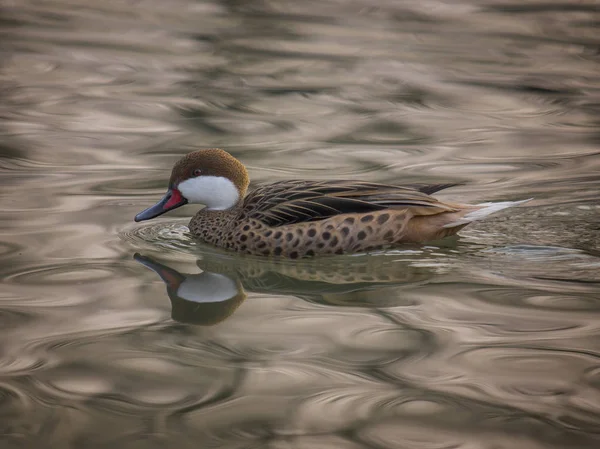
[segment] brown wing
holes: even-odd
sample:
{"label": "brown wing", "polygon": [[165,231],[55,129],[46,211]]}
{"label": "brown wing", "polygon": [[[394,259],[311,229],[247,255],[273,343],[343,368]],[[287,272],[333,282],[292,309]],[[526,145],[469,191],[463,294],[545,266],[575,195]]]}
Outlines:
{"label": "brown wing", "polygon": [[433,187],[421,186],[417,188],[394,186],[364,182],[348,181],[283,181],[262,186],[250,193],[244,200],[244,209],[250,218],[255,218],[270,226],[278,226],[302,222],[320,220],[340,214],[373,212],[389,208],[413,208],[415,215],[427,215],[458,210],[441,202],[421,191],[440,190],[439,186]]}

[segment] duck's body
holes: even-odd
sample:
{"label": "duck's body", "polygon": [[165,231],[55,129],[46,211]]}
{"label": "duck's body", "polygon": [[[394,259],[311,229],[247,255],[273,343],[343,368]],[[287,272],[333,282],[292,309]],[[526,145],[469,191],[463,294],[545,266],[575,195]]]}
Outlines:
{"label": "duck's body", "polygon": [[421,243],[453,235],[469,223],[496,211],[520,203],[512,202],[472,205],[441,202],[429,195],[450,185],[410,186],[405,187],[352,181],[285,181],[264,185],[244,196],[249,182],[246,170],[242,164],[223,150],[211,149],[191,153],[178,162],[173,169],[168,193],[162,201],[136,216],[136,221],[149,219],[191,201],[207,205],[191,219],[189,229],[198,239],[222,248],[252,255],[298,258],[310,256],[354,253],[393,247],[405,243]]}
{"label": "duck's body", "polygon": [[[201,240],[213,245],[238,252],[264,256],[279,256],[291,258],[300,258],[308,256],[354,253],[391,247],[403,243],[430,241],[454,234],[466,224],[443,228],[447,224],[460,219],[463,213],[474,208],[465,209],[439,202],[430,196],[416,189],[347,181],[314,182],[306,181],[285,181],[265,185],[252,192],[233,208],[224,211],[200,210],[192,219],[189,225],[190,231]],[[420,217],[429,217],[424,222]]]}

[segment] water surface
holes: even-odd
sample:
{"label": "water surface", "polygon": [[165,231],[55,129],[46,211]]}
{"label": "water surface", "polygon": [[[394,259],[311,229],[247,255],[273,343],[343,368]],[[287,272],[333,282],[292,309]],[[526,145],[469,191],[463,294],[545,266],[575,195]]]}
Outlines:
{"label": "water surface", "polygon": [[[0,192],[0,439],[3,448],[263,447],[282,448],[594,448],[600,446],[600,76],[597,2],[425,1],[152,1],[23,0],[4,3],[0,11],[0,160],[2,188]],[[163,194],[171,165],[184,153],[202,147],[224,147],[247,165],[254,183],[293,178],[352,178],[391,183],[462,183],[439,196],[467,202],[536,198],[532,202],[465,229],[457,239],[430,246],[413,246],[386,253],[293,264],[232,255],[196,244],[185,228],[192,205],[149,223],[132,223],[133,216]]]}

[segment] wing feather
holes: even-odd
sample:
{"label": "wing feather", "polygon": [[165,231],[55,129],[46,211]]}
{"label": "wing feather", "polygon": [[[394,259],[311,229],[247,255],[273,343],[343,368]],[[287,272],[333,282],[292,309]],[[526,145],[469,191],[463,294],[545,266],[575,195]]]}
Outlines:
{"label": "wing feather", "polygon": [[279,226],[296,223],[319,220],[341,214],[356,213],[367,213],[388,209],[413,208],[417,216],[456,211],[455,207],[442,203],[424,192],[440,190],[441,186],[427,186],[411,187],[393,186],[366,182],[346,181],[283,181],[262,186],[253,191],[245,198],[243,208],[249,218],[257,219],[270,226]]}

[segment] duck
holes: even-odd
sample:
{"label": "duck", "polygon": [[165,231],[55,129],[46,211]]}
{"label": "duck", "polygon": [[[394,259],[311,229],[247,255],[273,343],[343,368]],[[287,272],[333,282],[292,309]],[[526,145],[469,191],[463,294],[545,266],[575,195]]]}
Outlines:
{"label": "duck", "polygon": [[248,193],[250,181],[247,169],[240,161],[223,149],[213,148],[194,151],[184,156],[173,166],[166,193],[160,201],[136,215],[134,221],[139,222],[152,219],[187,204],[200,204],[205,206],[194,215],[188,226],[191,234],[201,242],[227,250],[249,255],[292,259],[361,253],[396,248],[406,244],[420,244],[438,240],[454,235],[467,225],[503,209],[521,204],[529,200],[469,204],[441,201],[431,195],[456,184],[411,185],[391,185],[352,180],[285,180],[261,185]]}

